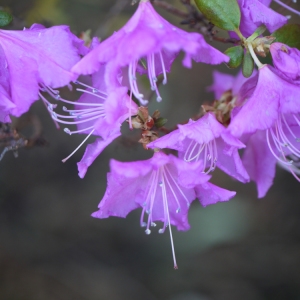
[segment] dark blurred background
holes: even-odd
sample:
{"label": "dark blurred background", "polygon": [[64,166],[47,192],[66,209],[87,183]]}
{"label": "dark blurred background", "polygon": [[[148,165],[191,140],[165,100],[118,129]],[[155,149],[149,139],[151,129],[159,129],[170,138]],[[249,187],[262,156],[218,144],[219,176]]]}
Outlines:
{"label": "dark blurred background", "polygon": [[[64,164],[60,161],[72,152],[85,137],[80,135],[70,136],[56,129],[41,101],[34,104],[29,114],[25,115],[22,120],[35,116],[41,122],[42,136],[49,142],[47,146],[19,150],[19,157],[15,159],[10,151],[0,163],[0,300],[52,300],[74,299],[87,300],[106,299],[119,300],[124,299],[217,300],[255,300],[300,299],[300,202],[299,183],[288,173],[278,168],[274,184],[265,198],[258,200],[254,183],[242,185],[219,171],[214,172],[212,181],[221,187],[237,191],[237,196],[229,202],[202,208],[197,200],[190,209],[189,218],[191,229],[187,232],[173,231],[179,270],[173,270],[169,233],[161,235],[154,231],[149,237],[139,225],[140,211],[134,211],[125,219],[112,218],[100,220],[89,216],[96,210],[106,188],[106,174],[110,158],[126,161],[144,159],[151,156],[138,144],[129,148],[125,138],[120,138],[110,145],[92,165],[83,180],[78,177],[76,164],[82,157],[85,146]],[[137,8],[128,1],[98,0],[1,0],[0,5],[11,11],[15,18],[12,27],[18,30],[37,22],[47,25],[68,24],[76,35],[88,30],[103,39],[123,25]],[[203,102],[213,99],[213,95],[206,93],[206,87],[212,83],[212,66],[195,63],[191,70],[184,69],[181,64],[182,55],[176,60],[168,77],[168,85],[161,88],[163,99],[162,103],[151,102],[150,113],[157,109],[169,120],[167,126],[171,127],[195,114]],[[179,26],[181,20],[157,8],[170,21]],[[184,10],[179,0],[168,1]],[[218,71],[229,72],[225,66],[218,66]],[[223,45],[213,44],[220,49],[224,49]],[[69,96],[65,88],[62,92]]]}

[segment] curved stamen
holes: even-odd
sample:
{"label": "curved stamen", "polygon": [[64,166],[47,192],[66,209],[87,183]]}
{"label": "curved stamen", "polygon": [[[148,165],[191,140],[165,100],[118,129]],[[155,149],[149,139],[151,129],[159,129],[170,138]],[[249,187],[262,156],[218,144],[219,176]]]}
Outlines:
{"label": "curved stamen", "polygon": [[92,95],[96,97],[101,99],[106,100],[107,98],[106,96],[102,96],[95,93],[93,91],[91,92],[83,89],[77,88],[76,90],[80,92],[81,92]]}
{"label": "curved stamen", "polygon": [[129,64],[128,69],[128,76],[129,80],[130,88],[134,96],[139,100],[142,105],[147,105],[148,103],[148,101],[142,98],[145,96],[139,92],[136,81],[136,75],[137,61],[133,61],[133,62]]}
{"label": "curved stamen", "polygon": [[[286,4],[279,0],[274,0],[275,2],[283,7],[288,10],[300,16],[300,12],[292,8]],[[294,3],[296,3],[295,1]]]}
{"label": "curved stamen", "polygon": [[104,92],[91,86],[90,86],[79,81],[76,81],[73,83],[81,85],[92,90],[94,94],[95,93],[100,93],[104,95],[105,96],[107,96],[107,93]]}
{"label": "curved stamen", "polygon": [[[270,129],[266,130],[266,137],[268,146],[271,152],[276,159],[281,163],[285,165],[290,165],[293,163],[290,161],[286,161],[281,158],[277,155],[275,153],[271,145],[269,137],[269,133]],[[277,145],[275,141],[275,145],[278,150]],[[284,159],[286,159],[285,156]],[[272,131],[271,134],[272,136]],[[274,142],[274,139],[273,140]]]}
{"label": "curved stamen", "polygon": [[74,131],[72,131],[68,128],[64,128],[64,132],[65,132],[70,135],[74,134],[81,133],[94,128],[94,126],[91,126],[80,130]]}
{"label": "curved stamen", "polygon": [[81,146],[85,143],[87,139],[91,136],[95,129],[93,129],[89,134],[89,135],[85,137],[85,138],[79,146],[67,157],[62,160],[62,162],[66,162],[70,157],[74,155]]}
{"label": "curved stamen", "polygon": [[160,50],[159,54],[161,62],[163,74],[164,79],[163,80],[163,81],[164,86],[167,82],[166,70],[165,65],[163,59],[163,57],[161,52]]}

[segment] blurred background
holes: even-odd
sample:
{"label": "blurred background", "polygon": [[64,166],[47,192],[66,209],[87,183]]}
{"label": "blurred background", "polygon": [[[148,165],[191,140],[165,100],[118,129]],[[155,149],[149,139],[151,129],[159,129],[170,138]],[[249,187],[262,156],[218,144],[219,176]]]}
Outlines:
{"label": "blurred background", "polygon": [[[149,237],[139,225],[140,211],[133,211],[126,219],[112,218],[100,220],[89,216],[96,209],[106,189],[106,174],[109,169],[109,160],[113,158],[123,161],[146,159],[152,154],[143,150],[140,144],[129,147],[126,139],[121,137],[106,148],[89,169],[83,180],[78,177],[76,164],[84,154],[85,145],[64,164],[60,161],[70,154],[83,140],[83,135],[68,136],[61,130],[57,130],[43,104],[39,100],[21,120],[28,125],[24,133],[30,134],[32,118],[38,118],[43,138],[49,143],[45,146],[19,150],[19,157],[15,158],[9,151],[0,163],[0,300],[61,300],[132,299],[205,300],[214,299],[227,300],[300,299],[300,202],[299,183],[288,173],[278,168],[274,185],[264,199],[257,200],[255,184],[251,183],[244,185],[233,180],[220,171],[214,171],[212,182],[224,188],[237,191],[237,196],[228,202],[202,208],[198,201],[194,201],[189,214],[191,229],[187,232],[173,231],[175,247],[179,269],[174,271],[168,232],[160,236],[154,229]],[[128,1],[118,0],[1,0],[0,5],[10,10],[14,17],[12,28],[19,29],[37,22],[49,25],[68,24],[76,35],[90,29],[92,34],[104,39],[124,24],[137,8]],[[152,102],[149,109],[151,113],[157,108],[168,121],[167,126],[171,127],[195,115],[203,102],[213,100],[213,95],[206,92],[206,87],[212,83],[212,66],[195,63],[190,71],[181,65],[180,55],[172,67],[167,85],[160,88],[164,100],[160,103]],[[170,22],[178,26],[181,20],[157,8]],[[179,0],[168,1],[180,9],[185,9]],[[67,89],[62,89],[63,96],[72,98]],[[229,72],[225,66],[217,66],[218,71]],[[212,43],[219,49],[224,50],[224,44]]]}

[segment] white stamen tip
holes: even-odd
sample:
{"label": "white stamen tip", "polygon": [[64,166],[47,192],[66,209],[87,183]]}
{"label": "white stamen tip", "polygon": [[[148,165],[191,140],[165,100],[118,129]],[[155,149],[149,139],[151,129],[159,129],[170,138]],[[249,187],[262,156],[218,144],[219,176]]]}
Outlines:
{"label": "white stamen tip", "polygon": [[152,222],[151,221],[151,226],[154,227],[156,227],[156,223]]}
{"label": "white stamen tip", "polygon": [[157,97],[157,102],[161,102],[162,100],[162,98],[161,97]]}
{"label": "white stamen tip", "polygon": [[141,225],[141,227],[146,227],[147,224],[144,222],[142,222]]}
{"label": "white stamen tip", "polygon": [[148,236],[151,232],[151,230],[150,229],[146,229],[145,232]]}
{"label": "white stamen tip", "polygon": [[68,111],[67,107],[64,106],[62,107],[63,111]]}
{"label": "white stamen tip", "polygon": [[69,128],[64,128],[64,132],[70,135],[71,135],[71,132]]}
{"label": "white stamen tip", "polygon": [[164,233],[164,229],[159,229],[158,232],[159,234],[163,234]]}
{"label": "white stamen tip", "polygon": [[179,207],[176,211],[176,213],[180,213],[181,209]]}
{"label": "white stamen tip", "polygon": [[167,80],[165,78],[162,83],[164,84],[162,85],[166,85],[167,84]]}

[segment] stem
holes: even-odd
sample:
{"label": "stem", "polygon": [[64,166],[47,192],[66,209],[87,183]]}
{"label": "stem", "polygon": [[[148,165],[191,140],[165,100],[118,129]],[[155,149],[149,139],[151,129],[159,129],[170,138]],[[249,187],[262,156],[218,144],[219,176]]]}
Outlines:
{"label": "stem", "polygon": [[256,55],[254,51],[251,43],[247,43],[248,48],[251,55],[255,63],[259,69],[264,65],[259,61],[259,60]]}

